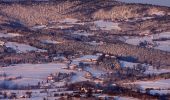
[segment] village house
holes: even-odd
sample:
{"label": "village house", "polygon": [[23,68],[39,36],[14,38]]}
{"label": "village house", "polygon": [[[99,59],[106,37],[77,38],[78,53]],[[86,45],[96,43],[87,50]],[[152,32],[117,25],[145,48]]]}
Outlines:
{"label": "village house", "polygon": [[87,93],[88,92],[87,88],[82,87],[80,90],[83,92]]}
{"label": "village house", "polygon": [[143,35],[147,36],[150,34],[146,33]]}
{"label": "village house", "polygon": [[97,84],[103,84],[104,81],[101,79],[97,78],[93,80],[95,81],[94,82]]}
{"label": "village house", "polygon": [[104,91],[100,89],[97,89],[93,92],[96,93],[102,93]]}
{"label": "village house", "polygon": [[69,67],[70,70],[74,70],[79,66],[76,64],[70,64]]}
{"label": "village house", "polygon": [[95,55],[87,55],[81,58],[83,59],[81,61],[85,63],[86,62],[96,63],[99,57]]}
{"label": "village house", "polygon": [[93,76],[90,72],[86,72],[85,77],[86,78],[92,78]]}
{"label": "village house", "polygon": [[97,56],[102,56],[104,54],[102,53],[96,53]]}
{"label": "village house", "polygon": [[116,56],[112,56],[110,57],[116,59]]}
{"label": "village house", "polygon": [[75,68],[79,71],[83,71],[83,69],[84,68],[80,67]]}
{"label": "village house", "polygon": [[105,54],[105,57],[109,57],[110,55],[109,54]]}
{"label": "village house", "polygon": [[5,42],[1,41],[0,40],[0,45],[3,46],[4,46]]}
{"label": "village house", "polygon": [[19,98],[26,98],[26,96],[24,95],[20,95]]}
{"label": "village house", "polygon": [[105,95],[101,95],[97,97],[99,100],[115,100],[114,97]]}
{"label": "village house", "polygon": [[49,75],[47,78],[48,81],[53,81],[54,80],[54,76],[53,75]]}

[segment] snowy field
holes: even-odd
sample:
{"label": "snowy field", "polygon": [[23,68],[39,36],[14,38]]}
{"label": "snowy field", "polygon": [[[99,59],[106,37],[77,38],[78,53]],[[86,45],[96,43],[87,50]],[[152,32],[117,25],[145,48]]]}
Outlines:
{"label": "snowy field", "polygon": [[[141,63],[136,63],[124,61],[120,61],[120,64],[122,68],[127,68],[125,67],[133,68],[139,64]],[[143,64],[143,66],[144,66],[144,65]]]}
{"label": "snowy field", "polygon": [[[123,36],[123,40],[126,43],[134,45],[139,45],[141,43],[147,43],[146,47],[151,48],[157,49],[170,52],[170,32],[164,32],[162,33],[157,34],[142,36],[144,37],[128,36]],[[59,28],[61,29],[70,28],[77,24],[82,25],[86,25],[90,24],[91,25],[90,28],[92,30],[101,30],[106,31],[117,30],[121,30],[121,26],[120,28],[119,23],[113,22],[112,21],[98,20],[90,22],[81,22],[77,19],[67,18],[60,21],[58,22],[64,24],[62,25],[46,27],[47,28]],[[89,37],[87,36],[92,36],[95,34],[91,33],[81,30],[78,31],[74,31],[72,36],[74,36],[74,35],[78,37],[79,36],[84,36]],[[142,17],[144,18],[139,18],[133,20],[145,20],[154,18],[152,17]],[[91,45],[99,45],[103,43],[98,43],[94,41],[90,42],[87,42]],[[139,34],[149,33],[149,31],[146,31]],[[50,44],[50,42],[55,44],[55,42],[53,41],[49,41]],[[39,28],[45,27],[44,25],[38,27],[41,27]],[[167,39],[165,40],[160,40],[162,39]],[[47,41],[46,41],[47,43],[49,42]]]}
{"label": "snowy field", "polygon": [[[18,95],[16,96],[20,98],[14,100],[18,100],[43,100],[43,99],[48,97],[49,100],[57,100],[61,97],[53,97],[52,95],[56,94],[54,93],[61,94],[67,94],[65,93],[70,94],[74,92],[72,91],[66,91],[65,92],[63,87],[63,89],[61,88],[60,90],[64,90],[62,91],[58,92],[60,91],[58,91],[59,89],[49,89],[48,92],[43,89],[37,89],[33,90],[35,89],[29,90],[5,90],[3,91],[8,93],[7,94],[11,93],[15,93]],[[26,92],[30,92],[31,90],[32,94],[32,97],[30,98],[21,98],[19,97],[26,96]],[[2,99],[5,100],[10,100],[8,99]],[[50,96],[52,97],[49,97]]]}
{"label": "snowy field", "polygon": [[59,21],[60,23],[71,24],[76,24],[79,20],[71,18],[65,18],[67,19],[62,19],[64,20]]}
{"label": "snowy field", "polygon": [[[129,37],[125,36],[124,38],[125,42],[126,43],[134,45],[139,45],[141,42],[146,43],[147,43],[147,46],[151,48],[157,49],[170,52],[170,32],[164,32],[162,33],[151,35],[146,36],[142,37],[136,37],[132,36],[134,37]],[[165,40],[160,40],[162,39],[167,39]]]}
{"label": "snowy field", "polygon": [[5,45],[7,47],[13,48],[17,53],[26,53],[31,51],[40,52],[46,52],[46,50],[39,49],[35,47],[25,44],[14,42],[6,42]]}
{"label": "snowy field", "polygon": [[[140,89],[140,92],[144,93],[148,92],[150,94],[154,95],[158,94],[161,95],[165,95],[170,94],[170,86],[169,82],[170,84],[170,79],[159,79],[161,80],[149,81],[151,80],[145,81],[139,81],[128,83],[124,83],[124,85],[128,84],[129,85],[133,85],[137,86],[136,89]],[[148,90],[150,91],[147,91]]]}
{"label": "snowy field", "polygon": [[74,65],[78,66],[81,62],[87,64],[91,64],[95,63],[95,61],[100,57],[97,55],[83,55],[85,56],[80,56],[82,57],[72,59],[70,65]]}
{"label": "snowy field", "polygon": [[[22,78],[10,81],[6,81],[6,85],[7,84],[12,87],[12,86],[17,84],[18,85],[24,86],[33,85],[37,85],[38,83],[39,82],[46,81],[48,75],[52,74],[50,73],[55,73],[59,72],[64,73],[68,73],[73,72],[62,68],[66,67],[66,64],[58,63],[59,64],[52,63],[48,63],[50,64],[19,64],[12,66],[5,67],[1,68],[0,72],[1,74],[5,73],[7,77],[5,78],[14,78],[22,76],[20,77]],[[4,83],[4,79],[2,76],[0,79],[1,84],[3,81]]]}
{"label": "snowy field", "polygon": [[20,36],[23,36],[17,33],[0,33],[0,37],[9,38]]}
{"label": "snowy field", "polygon": [[152,66],[148,66],[146,71],[143,73],[148,74],[157,74],[166,73],[170,72],[170,67],[169,69],[168,65],[166,69],[164,68],[157,69]]}
{"label": "snowy field", "polygon": [[157,94],[164,95],[170,94],[170,90],[150,90],[150,94],[155,95]]}
{"label": "snowy field", "polygon": [[81,31],[76,31],[71,34],[75,35],[86,36],[86,37],[91,36],[95,35],[94,34],[86,32],[87,31],[83,31],[79,30]]}
{"label": "snowy field", "polygon": [[[88,22],[81,22],[80,20],[71,18],[67,18],[60,21],[56,22],[49,22],[49,25],[36,25],[32,27],[33,30],[46,29],[65,29],[74,27],[74,25],[90,25],[90,30],[101,30],[106,31],[117,30],[117,31],[121,30],[121,26],[120,28],[119,23],[111,21],[99,20]],[[80,32],[81,31],[76,31],[71,34],[74,34],[88,36],[90,36],[94,34],[90,33],[84,31]]]}
{"label": "snowy field", "polygon": [[86,67],[84,70],[88,72],[92,73],[93,76],[97,78],[100,78],[102,74],[103,75],[107,73],[101,70],[96,69],[91,67]]}
{"label": "snowy field", "polygon": [[121,30],[121,28],[120,28],[118,23],[115,23],[111,21],[98,20],[93,22],[96,27],[102,30],[107,30],[105,31],[114,30]]}
{"label": "snowy field", "polygon": [[144,67],[145,69],[146,67],[146,72],[145,70],[144,74],[158,74],[165,73],[169,73],[170,71],[169,67],[167,65],[167,68],[161,68],[159,69],[155,68],[151,65],[147,64],[143,64],[131,62],[123,61],[120,60],[120,64],[122,68],[132,68],[132,69],[137,66],[139,65]]}
{"label": "snowy field", "polygon": [[41,40],[42,43],[47,44],[59,44],[64,42],[61,42],[53,40]]}
{"label": "snowy field", "polygon": [[170,85],[169,82],[170,84],[170,79],[161,79],[163,80],[153,81],[146,81],[142,82],[144,81],[136,82],[135,83],[140,85],[142,90],[144,90],[148,88],[159,89],[170,89]]}
{"label": "snowy field", "polygon": [[[1,68],[0,73],[3,74],[5,73],[6,75],[6,79],[13,79],[15,80],[5,81],[4,82],[4,77],[0,77],[0,82],[1,84],[4,83],[9,85],[9,87],[13,87],[15,85],[21,86],[36,85],[39,83],[37,82],[45,82],[48,76],[49,75],[53,73],[59,73],[57,72],[64,73],[72,73],[73,71],[74,75],[71,78],[70,82],[72,83],[84,81],[91,80],[85,77],[89,73],[96,77],[100,77],[103,74],[105,74],[105,72],[99,70],[95,70],[95,69],[88,67],[84,68],[79,64],[82,63],[91,64],[98,59],[99,56],[95,55],[85,55],[81,57],[73,59],[69,65],[70,66],[76,65],[77,67],[73,69],[68,69],[68,65],[65,63],[56,63],[38,64],[18,64],[11,66]],[[53,84],[60,84],[57,82]],[[19,79],[15,79],[18,77],[20,77]],[[82,70],[79,70],[80,69]]]}

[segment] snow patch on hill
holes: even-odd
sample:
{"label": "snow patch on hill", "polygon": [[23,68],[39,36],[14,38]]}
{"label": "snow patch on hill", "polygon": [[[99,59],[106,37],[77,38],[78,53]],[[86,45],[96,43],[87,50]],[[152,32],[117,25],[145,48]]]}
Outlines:
{"label": "snow patch on hill", "polygon": [[26,53],[31,51],[42,52],[46,52],[46,50],[39,49],[35,47],[25,44],[14,42],[8,42],[4,44],[6,45],[4,46],[12,48],[15,50],[16,50],[17,53]]}

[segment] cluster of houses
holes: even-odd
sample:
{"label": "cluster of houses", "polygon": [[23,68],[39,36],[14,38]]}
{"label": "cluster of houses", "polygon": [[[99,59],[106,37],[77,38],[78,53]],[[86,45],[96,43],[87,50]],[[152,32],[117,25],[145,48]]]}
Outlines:
{"label": "cluster of houses", "polygon": [[21,98],[19,99],[24,98],[31,98],[31,95],[33,93],[29,91],[25,91],[25,93],[18,95],[17,93],[8,91],[3,91],[5,92],[0,92],[0,99],[16,99]]}
{"label": "cluster of houses", "polygon": [[[88,67],[92,64],[96,64],[100,58],[101,56],[114,58],[114,56],[111,56],[107,54],[98,53],[95,55],[85,55],[78,58],[75,58],[75,57],[68,63],[69,61],[69,59],[63,56],[57,56],[52,57],[53,61],[65,62],[69,64],[67,66],[62,69],[65,69],[77,71],[85,71],[84,68]],[[36,85],[41,88],[39,89],[52,88],[50,87],[54,84],[52,83],[65,82],[64,85],[65,87],[68,81],[69,83],[69,81],[74,74],[75,73],[65,73],[57,72],[59,73],[54,73],[49,75],[46,79],[47,81],[45,83],[47,85],[43,85],[44,83],[40,84],[40,86]],[[103,84],[104,82],[105,81],[101,78],[94,77],[92,72],[86,71],[84,77],[93,81],[93,83],[98,84]],[[70,94],[61,94],[63,95],[71,95],[73,96],[78,95],[83,96],[84,94],[88,94],[91,89],[90,87],[90,89],[82,87],[81,87],[79,92],[81,92],[80,94],[75,92]],[[16,95],[16,93],[11,93],[11,95],[5,98],[18,98]],[[93,92],[91,93],[100,93],[103,91],[100,89],[95,89],[91,91]],[[30,96],[30,95],[28,92],[27,94],[19,98],[29,98]],[[23,77],[12,77],[8,79],[11,80],[15,80]],[[57,93],[56,92],[54,96],[58,96],[57,95],[61,96],[62,95]],[[2,94],[0,98],[4,97],[4,94]],[[59,88],[55,86],[54,88]]]}
{"label": "cluster of houses", "polygon": [[74,73],[63,73],[57,72],[59,73],[51,74],[47,77],[47,81],[56,82],[57,82],[65,80],[69,80],[70,78]]}
{"label": "cluster of houses", "polygon": [[1,41],[0,42],[0,46],[4,46],[5,42]]}

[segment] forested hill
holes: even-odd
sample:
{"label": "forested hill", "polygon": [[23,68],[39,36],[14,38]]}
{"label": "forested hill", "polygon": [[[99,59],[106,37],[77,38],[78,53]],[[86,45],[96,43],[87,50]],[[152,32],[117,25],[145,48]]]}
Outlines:
{"label": "forested hill", "polygon": [[[170,8],[154,6],[149,5],[135,4],[127,4],[115,1],[116,0],[52,0],[44,2],[37,1],[31,0],[16,2],[12,1],[14,2],[5,2],[1,1],[0,6],[0,13],[1,13],[0,17],[1,17],[0,21],[9,20],[18,20],[28,25],[33,25],[43,23],[47,23],[49,19],[54,21],[63,18],[70,17],[74,17],[80,19],[86,20],[97,19],[102,19],[121,20],[125,20],[129,18],[146,16],[151,15],[156,11],[161,11],[170,12]],[[6,0],[4,1],[8,1],[10,0]]]}

